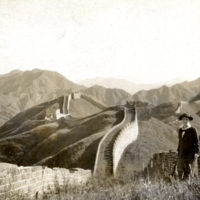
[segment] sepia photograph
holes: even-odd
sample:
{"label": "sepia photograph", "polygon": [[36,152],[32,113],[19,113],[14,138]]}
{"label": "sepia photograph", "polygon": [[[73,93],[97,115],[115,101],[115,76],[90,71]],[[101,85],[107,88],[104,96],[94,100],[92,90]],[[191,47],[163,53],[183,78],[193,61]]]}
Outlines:
{"label": "sepia photograph", "polygon": [[200,133],[200,0],[42,0],[0,0],[0,200],[189,200],[200,200],[200,149],[199,145]]}

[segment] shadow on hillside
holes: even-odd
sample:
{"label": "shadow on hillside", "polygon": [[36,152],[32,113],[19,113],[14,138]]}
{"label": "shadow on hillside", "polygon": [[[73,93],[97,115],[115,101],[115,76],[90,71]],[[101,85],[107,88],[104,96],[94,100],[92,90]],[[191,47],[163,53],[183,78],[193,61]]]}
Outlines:
{"label": "shadow on hillside", "polygon": [[116,122],[112,125],[114,126],[120,123],[120,121],[121,123],[124,117],[124,111],[119,111],[118,113],[117,111],[116,118],[117,119]]}
{"label": "shadow on hillside", "polygon": [[101,112],[96,113],[92,115],[86,116],[88,117],[80,118],[83,120],[93,117],[97,116],[98,115],[107,111],[120,111],[121,109],[117,106],[112,106],[114,107],[110,107],[106,109],[101,111]]}
{"label": "shadow on hillside", "polygon": [[[94,168],[96,156],[97,151],[99,143],[104,135],[102,135],[99,137],[96,135],[98,138],[91,142],[91,143],[89,142],[91,141],[86,139],[86,140],[79,143],[75,143],[63,149],[58,154],[54,156],[50,156],[36,163],[36,165],[44,165],[50,167],[50,168],[57,167],[70,169],[71,168],[80,168],[93,170]],[[88,145],[88,142],[91,144]]]}
{"label": "shadow on hillside", "polygon": [[75,118],[71,116],[67,116],[66,118],[62,118],[58,120],[58,123],[59,125],[57,129],[62,129],[67,127],[68,128],[72,128],[76,126],[81,124],[82,122],[86,120],[90,120],[95,117],[97,117],[104,113],[106,114],[106,112],[111,111],[119,111],[116,114],[116,122],[112,125],[114,126],[121,122],[123,120],[124,116],[124,111],[119,108],[118,106],[113,106],[115,107],[110,107],[107,109],[95,114],[82,118]]}
{"label": "shadow on hillside", "polygon": [[[98,146],[103,136],[99,138],[90,144],[85,150],[80,159],[75,167],[80,167],[84,169],[91,169],[93,172],[94,168],[95,162]],[[72,167],[74,167],[73,165]]]}

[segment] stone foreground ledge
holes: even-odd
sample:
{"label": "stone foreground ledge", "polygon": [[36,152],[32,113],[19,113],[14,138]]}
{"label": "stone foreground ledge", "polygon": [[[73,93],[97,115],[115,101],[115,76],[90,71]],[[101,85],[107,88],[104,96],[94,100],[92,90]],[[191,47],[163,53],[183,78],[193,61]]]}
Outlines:
{"label": "stone foreground ledge", "polygon": [[24,167],[11,164],[7,163],[0,163],[0,199],[17,199],[20,194],[26,194],[31,197],[42,193],[49,189],[54,189],[58,186],[67,185],[65,184],[78,185],[85,184],[92,176],[91,170],[86,170],[78,168],[71,169],[59,168],[54,168],[52,169],[47,167],[41,166]]}

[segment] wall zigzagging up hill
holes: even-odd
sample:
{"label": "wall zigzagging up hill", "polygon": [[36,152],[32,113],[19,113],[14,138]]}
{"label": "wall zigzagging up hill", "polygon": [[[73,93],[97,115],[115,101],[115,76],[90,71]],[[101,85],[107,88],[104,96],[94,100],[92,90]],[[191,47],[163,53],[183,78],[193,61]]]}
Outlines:
{"label": "wall zigzagging up hill", "polygon": [[70,114],[69,111],[70,106],[70,102],[72,98],[71,92],[68,96],[67,105],[67,113],[65,114]]}
{"label": "wall zigzagging up hill", "polygon": [[90,98],[85,95],[81,94],[81,98],[85,99],[86,100],[98,108],[102,110],[104,110],[108,108],[108,107],[105,106],[97,102]]}
{"label": "wall zigzagging up hill", "polygon": [[103,142],[104,142],[112,131],[117,128],[123,125],[126,119],[126,110],[124,107],[124,118],[121,123],[118,124],[108,131],[101,140],[98,146],[97,152],[96,155],[95,164],[94,169],[93,176],[96,176],[98,171],[98,167],[99,168],[101,164],[100,159],[101,161],[100,154],[101,150]]}
{"label": "wall zigzagging up hill", "polygon": [[89,170],[77,169],[69,170],[62,168],[55,168],[51,169],[46,167],[39,166],[29,167],[17,167],[16,165],[4,163],[0,163],[1,174],[0,183],[0,199],[5,199],[16,198],[19,194],[28,195],[28,197],[33,197],[37,193],[41,194],[45,191],[50,188],[53,190],[55,190],[57,186],[62,186],[69,184],[83,184],[87,182],[91,177],[91,171]]}
{"label": "wall zigzagging up hill", "polygon": [[138,128],[137,113],[135,113],[135,118],[134,122],[133,122],[129,124],[125,127],[122,130],[118,136],[114,143],[113,150],[113,173],[115,177],[116,173],[117,167],[125,149],[126,149],[126,147],[137,139],[138,133]]}
{"label": "wall zigzagging up hill", "polygon": [[[108,131],[104,137],[103,137],[98,146],[98,150],[97,151],[93,175],[96,176],[105,176],[116,175],[116,170],[124,151],[128,145],[137,139],[138,133],[138,126],[137,115],[135,109],[130,109],[124,108],[124,118],[122,122],[118,124]],[[133,117],[133,112],[135,115],[135,119],[132,123]]]}
{"label": "wall zigzagging up hill", "polygon": [[69,109],[71,98],[71,94],[67,95],[64,96],[63,109],[63,114],[69,114]]}

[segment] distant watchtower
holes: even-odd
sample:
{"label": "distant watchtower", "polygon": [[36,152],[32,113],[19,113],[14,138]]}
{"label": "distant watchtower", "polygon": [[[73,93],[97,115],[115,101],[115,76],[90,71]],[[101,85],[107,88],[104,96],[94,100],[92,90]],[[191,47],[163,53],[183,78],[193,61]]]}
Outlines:
{"label": "distant watchtower", "polygon": [[53,119],[56,119],[58,114],[60,114],[60,111],[59,104],[57,103],[49,107],[46,111],[46,117]]}
{"label": "distant watchtower", "polygon": [[81,95],[80,92],[74,92],[72,96],[73,99],[80,99]]}

